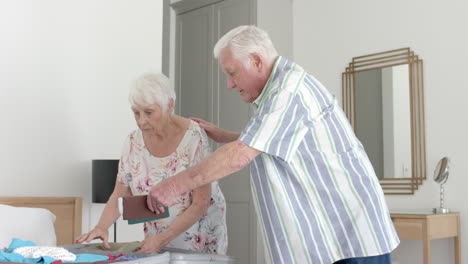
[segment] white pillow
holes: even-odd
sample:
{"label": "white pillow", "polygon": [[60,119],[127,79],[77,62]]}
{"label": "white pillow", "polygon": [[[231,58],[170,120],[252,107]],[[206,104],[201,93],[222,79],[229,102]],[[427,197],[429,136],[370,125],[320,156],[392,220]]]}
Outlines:
{"label": "white pillow", "polygon": [[0,204],[0,248],[7,248],[10,244],[13,238],[18,238],[22,240],[28,240],[33,242],[38,246],[56,246],[56,236],[54,226],[56,216],[47,209],[39,208],[16,207],[7,205]]}

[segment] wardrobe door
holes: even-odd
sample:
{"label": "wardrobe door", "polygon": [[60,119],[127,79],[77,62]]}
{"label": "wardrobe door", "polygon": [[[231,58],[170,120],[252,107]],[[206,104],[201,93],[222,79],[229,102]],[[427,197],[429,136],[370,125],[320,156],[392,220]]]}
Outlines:
{"label": "wardrobe door", "polygon": [[197,117],[202,118],[208,121],[212,121],[213,117],[212,82],[212,41],[212,7],[208,6],[178,15],[176,23],[177,28],[176,32],[175,75],[175,86],[177,90],[177,103],[180,110],[179,114],[185,117]]}
{"label": "wardrobe door", "polygon": [[[256,239],[257,229],[255,212],[250,191],[250,177],[249,168],[247,167],[220,181],[220,185],[226,197],[227,203],[227,219],[229,235],[229,253],[237,257],[239,263],[256,263]],[[216,62],[214,91],[216,100],[215,106],[219,107],[214,114],[214,121],[221,127],[231,130],[241,132],[248,122],[250,115],[250,105],[242,101],[240,95],[236,90],[227,88],[226,77]],[[214,30],[218,39],[230,30],[238,26],[252,23],[250,16],[250,1],[246,0],[225,0],[215,5],[215,25]]]}
{"label": "wardrobe door", "polygon": [[[176,15],[176,45],[175,62],[176,89],[178,89],[178,103],[181,110],[180,114],[187,117],[191,116],[200,117],[226,129],[241,132],[249,120],[250,112],[250,105],[243,102],[238,92],[227,88],[226,79],[212,53],[216,41],[228,31],[240,25],[247,24],[252,24],[251,13],[251,0],[224,0],[208,5],[204,5],[188,11],[181,3],[179,7],[185,11]],[[248,167],[219,181],[226,199],[227,207],[226,211],[228,232],[228,255],[237,257],[237,263],[257,263],[257,227],[256,218],[250,191],[250,176]],[[221,146],[218,144],[213,144],[214,149]],[[186,4],[191,5],[193,1]]]}

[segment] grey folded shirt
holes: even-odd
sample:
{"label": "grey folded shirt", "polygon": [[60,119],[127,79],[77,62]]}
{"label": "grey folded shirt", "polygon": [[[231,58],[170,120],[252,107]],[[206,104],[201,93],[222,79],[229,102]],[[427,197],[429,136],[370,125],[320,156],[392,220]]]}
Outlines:
{"label": "grey folded shirt", "polygon": [[110,249],[106,249],[103,244],[94,245],[80,248],[80,250],[91,250],[89,251],[97,250],[110,251],[123,253],[128,252],[134,252],[140,249],[140,247],[141,243],[139,241],[135,241],[133,242],[113,243],[109,243]]}

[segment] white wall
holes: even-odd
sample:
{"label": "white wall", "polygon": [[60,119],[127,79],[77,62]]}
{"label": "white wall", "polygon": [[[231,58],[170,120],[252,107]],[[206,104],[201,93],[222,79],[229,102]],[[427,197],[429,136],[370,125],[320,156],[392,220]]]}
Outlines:
{"label": "white wall", "polygon": [[256,14],[257,26],[267,31],[277,50],[281,55],[288,58],[292,58],[293,54],[293,46],[292,39],[293,29],[292,31],[293,21],[292,17],[293,13],[291,0],[255,0],[257,6],[251,7],[257,9],[255,13]]}
{"label": "white wall", "polygon": [[[468,139],[468,122],[466,103],[468,96],[468,84],[466,63],[468,59],[468,37],[466,33],[468,1],[403,0],[385,1],[362,0],[348,1],[322,1],[294,0],[293,5],[293,27],[294,59],[320,80],[341,99],[341,74],[352,57],[409,46],[424,60],[424,71],[427,159],[428,178],[414,196],[386,196],[390,209],[411,209],[430,208],[438,206],[438,187],[432,180],[432,173],[438,161],[446,155],[452,159],[450,177],[446,185],[446,205],[452,209],[461,213],[462,243],[464,250],[468,241],[468,206],[466,202],[466,189],[468,185]],[[401,263],[422,263],[422,246],[420,241],[403,241],[393,255]],[[453,263],[453,243],[448,239],[432,241],[432,263]],[[468,253],[462,249],[462,263],[468,263]]]}
{"label": "white wall", "polygon": [[[0,196],[82,196],[84,200],[83,231],[87,231],[90,225],[89,220],[98,217],[102,208],[98,205],[93,205],[93,213],[89,215],[91,195],[91,159],[119,159],[122,144],[126,136],[135,126],[127,101],[127,94],[130,82],[140,74],[149,71],[161,71],[162,1],[144,0],[135,1],[129,0],[2,0],[0,4],[0,166],[1,175]],[[124,238],[125,234],[119,232],[120,237]]]}

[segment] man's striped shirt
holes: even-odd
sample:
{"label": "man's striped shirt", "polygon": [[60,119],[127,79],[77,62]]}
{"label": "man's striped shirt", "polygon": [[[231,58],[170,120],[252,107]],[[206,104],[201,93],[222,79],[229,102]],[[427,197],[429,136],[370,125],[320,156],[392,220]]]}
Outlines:
{"label": "man's striped shirt", "polygon": [[267,263],[320,263],[329,264],[341,259],[357,257],[381,255],[392,251],[398,245],[399,240],[391,221],[382,190],[368,157],[334,96],[312,76],[305,72],[301,67],[279,56],[265,88],[254,103],[258,109],[240,136],[242,142],[262,152],[250,165],[252,190],[265,245]]}

